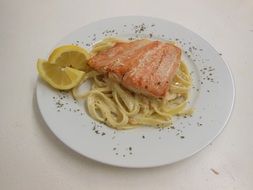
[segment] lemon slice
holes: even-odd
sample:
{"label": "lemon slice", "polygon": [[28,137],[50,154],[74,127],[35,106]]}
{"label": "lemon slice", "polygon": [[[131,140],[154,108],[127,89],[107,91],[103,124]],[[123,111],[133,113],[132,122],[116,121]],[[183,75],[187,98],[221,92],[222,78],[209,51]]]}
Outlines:
{"label": "lemon slice", "polygon": [[83,77],[85,73],[85,72],[69,67],[64,67],[60,65],[56,64],[53,64],[45,60],[39,59],[37,63],[37,68],[40,76],[53,87],[57,89],[64,90],[68,90],[74,87],[79,84]]}
{"label": "lemon slice", "polygon": [[48,61],[53,64],[55,64],[59,65],[63,67],[69,67],[84,71],[85,71],[89,68],[87,63],[90,57],[88,52],[84,49],[80,47],[72,45],[63,45],[65,46],[61,46],[55,49],[54,50],[49,57]]}

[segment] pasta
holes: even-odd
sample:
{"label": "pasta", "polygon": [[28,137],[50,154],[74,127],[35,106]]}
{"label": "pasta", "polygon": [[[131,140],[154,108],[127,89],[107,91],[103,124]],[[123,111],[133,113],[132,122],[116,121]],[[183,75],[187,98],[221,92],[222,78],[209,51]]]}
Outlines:
{"label": "pasta", "polygon": [[[159,127],[171,126],[173,116],[178,115],[191,114],[193,109],[186,109],[186,105],[189,97],[189,90],[192,84],[190,75],[187,67],[182,61],[179,68],[171,84],[168,95],[162,99],[150,97],[147,97],[143,95],[131,92],[112,79],[105,75],[97,72],[91,69],[87,70],[84,78],[78,86],[72,89],[73,96],[77,99],[85,99],[87,110],[91,117],[100,122],[104,123],[110,127],[118,129],[128,129],[137,127],[140,125],[145,125]],[[113,46],[115,42],[122,41],[115,38],[107,38],[102,41],[94,45],[90,55],[92,56],[101,51]],[[80,92],[79,87],[89,79],[92,83],[90,91],[82,93]]]}

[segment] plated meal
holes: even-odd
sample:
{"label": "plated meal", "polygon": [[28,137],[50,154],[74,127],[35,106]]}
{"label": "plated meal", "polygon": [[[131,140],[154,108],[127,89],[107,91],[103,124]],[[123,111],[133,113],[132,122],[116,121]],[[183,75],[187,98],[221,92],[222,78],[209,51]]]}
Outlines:
{"label": "plated meal", "polygon": [[[75,99],[81,99],[85,97],[87,110],[91,117],[112,127],[118,129],[128,129],[143,125],[161,127],[168,127],[171,123],[171,118],[174,114],[178,116],[192,113],[192,109],[185,109],[187,102],[191,85],[191,78],[187,67],[181,59],[181,49],[173,42],[164,42],[156,40],[141,39],[130,41],[123,40],[111,37],[103,39],[101,42],[95,44],[89,54],[85,49],[71,45],[67,45],[56,48],[49,57],[48,61],[38,60],[38,70],[41,77],[55,88],[62,90],[72,90]],[[77,88],[87,80],[91,80],[92,84],[91,88],[88,92],[80,93]],[[69,84],[64,84],[66,80],[76,81]]]}
{"label": "plated meal", "polygon": [[65,37],[54,47],[50,48],[51,52],[44,56],[47,59],[38,59],[37,68],[39,75],[36,90],[36,95],[39,111],[49,129],[66,145],[80,154],[97,161],[116,166],[138,168],[159,166],[176,162],[192,155],[204,148],[218,136],[224,128],[230,116],[233,107],[235,90],[231,72],[222,59],[222,54],[214,49],[209,43],[193,32],[177,24],[162,19],[134,16],[126,16],[106,19],[89,24],[71,33]]}

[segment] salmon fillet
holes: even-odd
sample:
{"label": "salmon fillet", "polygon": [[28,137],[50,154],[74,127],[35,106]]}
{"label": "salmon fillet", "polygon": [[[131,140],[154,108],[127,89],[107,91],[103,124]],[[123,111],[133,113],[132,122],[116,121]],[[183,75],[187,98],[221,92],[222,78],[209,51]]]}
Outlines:
{"label": "salmon fillet", "polygon": [[130,42],[124,42],[116,43],[113,47],[103,51],[91,58],[88,64],[94,69],[99,72],[106,73],[114,78],[124,86],[130,90],[135,92],[154,97],[164,97],[167,93],[171,82],[176,73],[178,68],[180,64],[181,56],[181,49],[172,44],[164,43],[159,41],[141,40],[137,40]]}

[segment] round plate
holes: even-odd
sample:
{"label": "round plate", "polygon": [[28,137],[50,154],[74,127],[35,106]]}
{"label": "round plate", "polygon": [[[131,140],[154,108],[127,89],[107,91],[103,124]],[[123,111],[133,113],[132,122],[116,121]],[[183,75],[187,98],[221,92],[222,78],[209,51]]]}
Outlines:
{"label": "round plate", "polygon": [[121,131],[117,131],[95,121],[85,112],[84,102],[78,102],[73,99],[70,93],[55,90],[39,79],[37,85],[37,99],[40,111],[47,125],[60,140],[75,151],[89,158],[108,164],[124,167],[133,167],[135,168],[159,166],[176,162],[190,156],[199,151],[210,143],[222,130],[227,122],[233,108],[235,90],[231,73],[227,65],[223,61],[219,53],[198,35],[179,25],[165,20],[147,17],[129,16],[106,19],[96,22],[83,27],[65,37],[56,45],[69,44],[75,44],[88,49],[96,42],[108,36],[114,36],[127,39],[146,38],[175,41],[183,50],[182,58],[189,67],[193,81],[189,105],[196,109],[191,117],[175,117],[173,120],[173,127],[169,128],[164,128],[140,127],[136,129]]}

